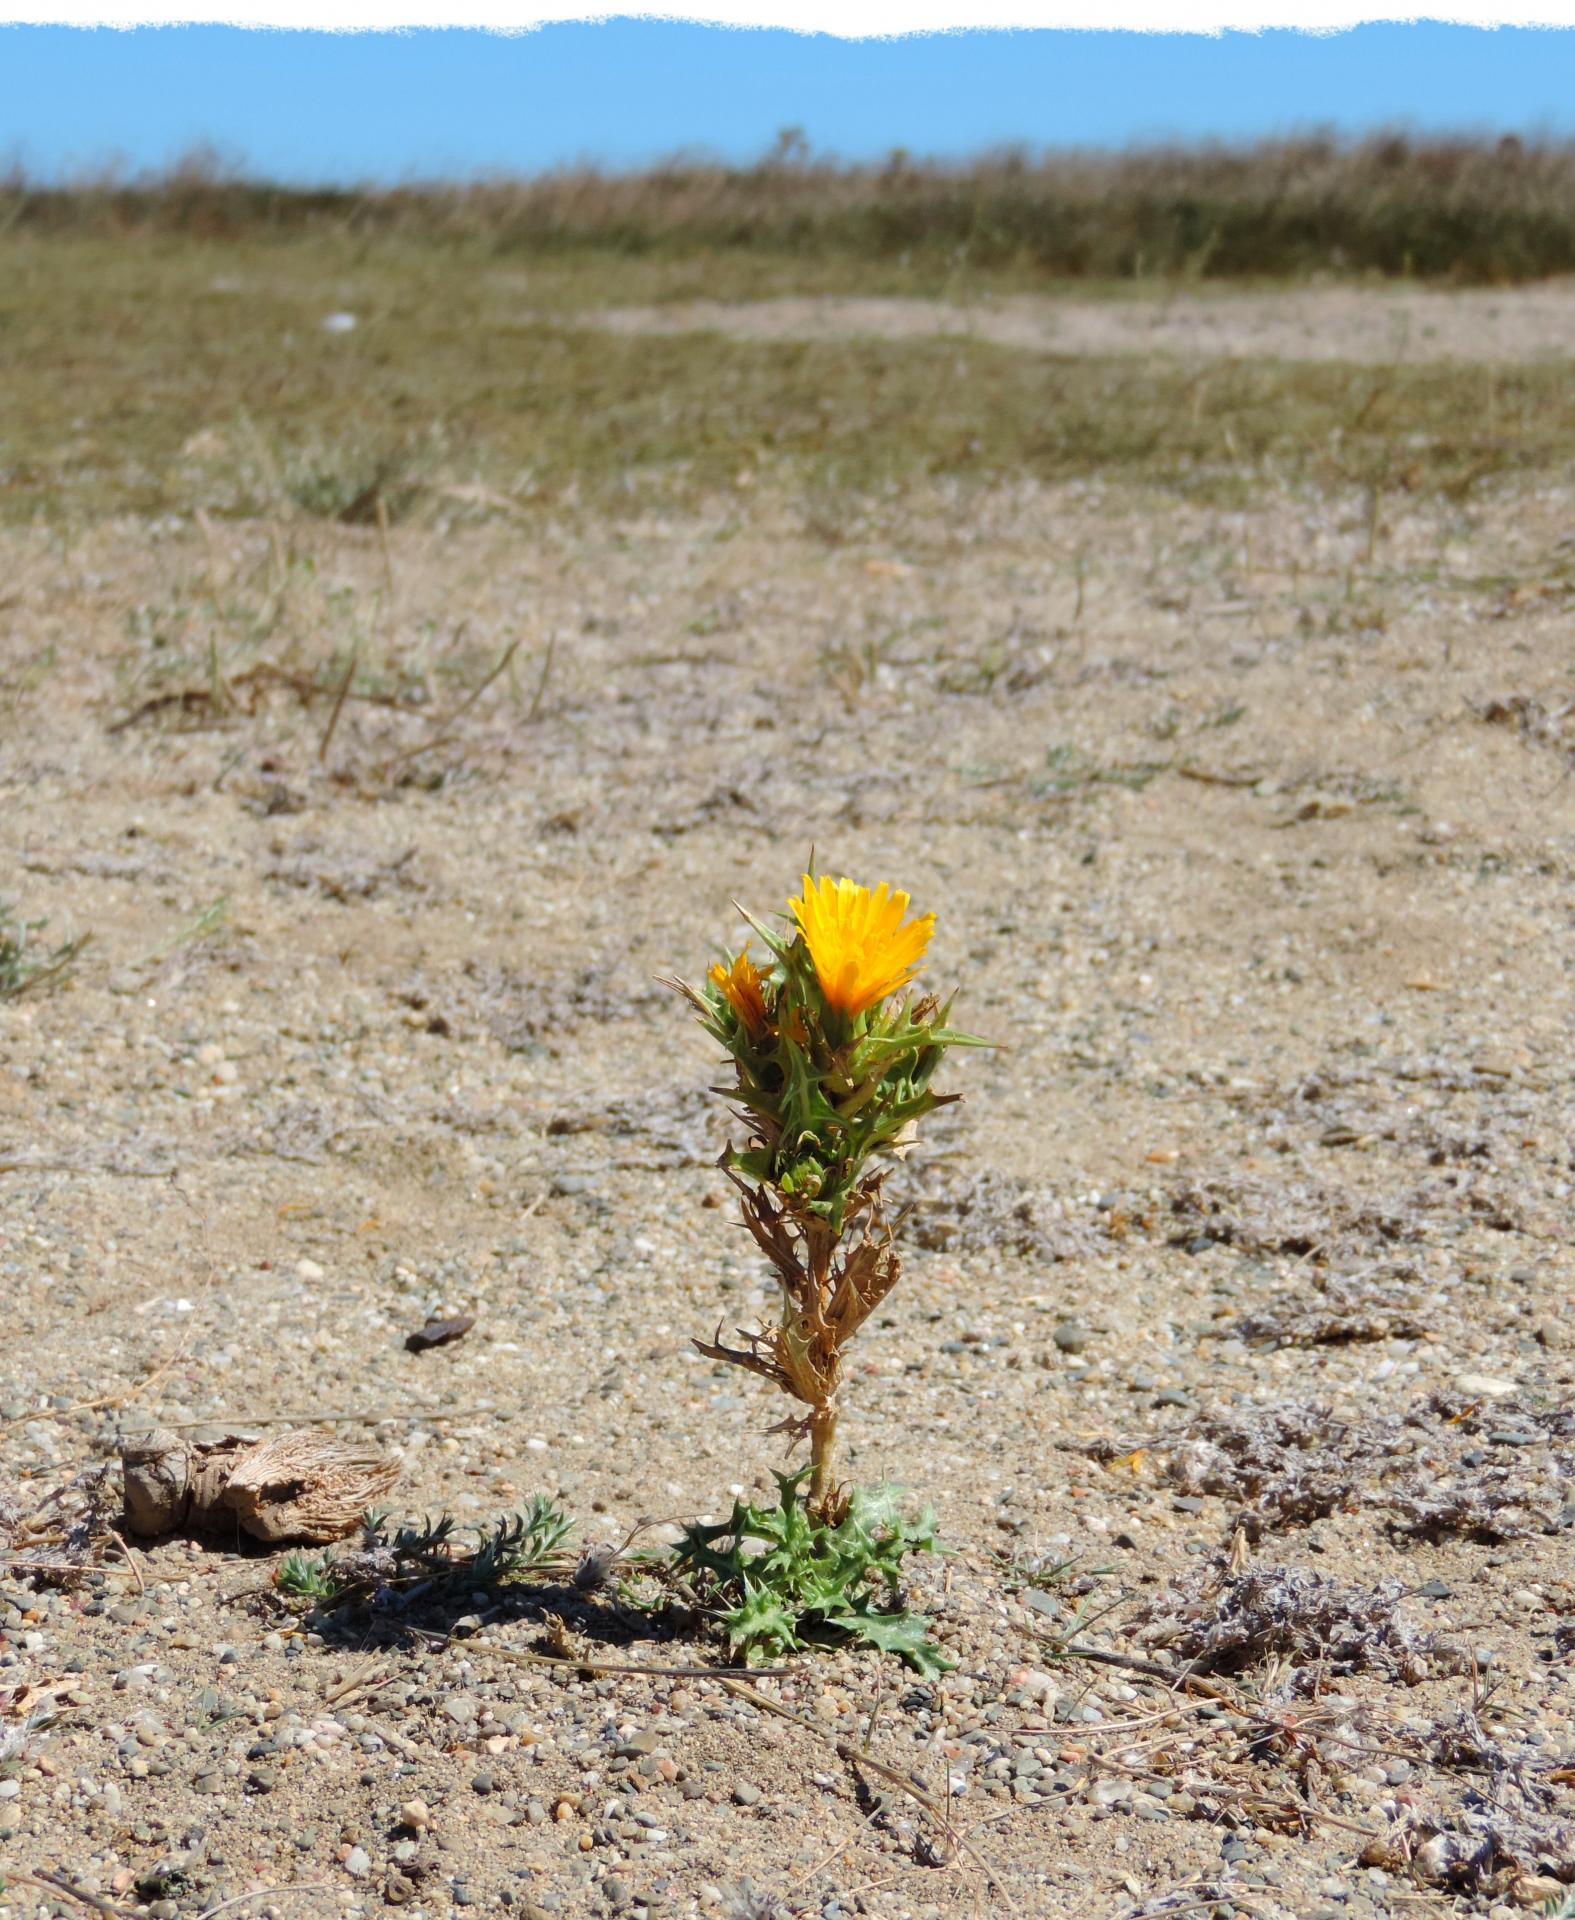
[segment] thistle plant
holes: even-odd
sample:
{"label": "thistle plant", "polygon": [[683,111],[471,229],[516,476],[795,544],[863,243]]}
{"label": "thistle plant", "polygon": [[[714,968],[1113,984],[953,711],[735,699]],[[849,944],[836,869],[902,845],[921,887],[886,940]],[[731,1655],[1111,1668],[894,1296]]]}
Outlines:
{"label": "thistle plant", "polygon": [[742,1220],[769,1263],[782,1293],[778,1317],[730,1346],[720,1338],[694,1343],[706,1356],[743,1367],[770,1381],[804,1408],[777,1428],[810,1443],[808,1507],[817,1518],[836,1524],[848,1506],[835,1474],[839,1394],[847,1344],[899,1281],[901,1266],[882,1192],[891,1161],[904,1155],[923,1116],[960,1097],[933,1091],[931,1081],[948,1046],[983,1043],[949,1026],[951,1002],[911,987],[933,933],[934,914],[909,918],[907,893],[806,874],[779,933],[744,914],[766,949],[759,965],[746,949],[713,966],[699,990],[677,982],[729,1059],[733,1081],[715,1090],[729,1099],[747,1137],[730,1143],[721,1161],[740,1194]]}

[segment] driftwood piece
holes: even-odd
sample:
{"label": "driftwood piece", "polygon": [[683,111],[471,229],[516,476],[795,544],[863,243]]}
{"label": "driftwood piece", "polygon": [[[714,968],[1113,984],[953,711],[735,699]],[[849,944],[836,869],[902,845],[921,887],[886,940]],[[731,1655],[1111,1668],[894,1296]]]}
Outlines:
{"label": "driftwood piece", "polygon": [[244,1432],[214,1430],[187,1436],[158,1428],[124,1441],[120,1451],[127,1530],[138,1538],[151,1538],[182,1529],[233,1533],[237,1526],[267,1544],[328,1542],[352,1532],[369,1506],[397,1482],[400,1469],[371,1447],[337,1442],[312,1432],[286,1432],[264,1439]]}
{"label": "driftwood piece", "polygon": [[399,1470],[373,1447],[331,1441],[309,1432],[286,1432],[273,1436],[245,1452],[230,1475],[223,1498],[248,1533],[265,1542],[331,1541],[353,1531],[376,1498],[389,1491],[399,1478]]}
{"label": "driftwood piece", "polygon": [[408,1351],[420,1352],[456,1341],[471,1331],[475,1324],[474,1316],[464,1315],[453,1318],[430,1320],[421,1328],[410,1333],[404,1342]]}

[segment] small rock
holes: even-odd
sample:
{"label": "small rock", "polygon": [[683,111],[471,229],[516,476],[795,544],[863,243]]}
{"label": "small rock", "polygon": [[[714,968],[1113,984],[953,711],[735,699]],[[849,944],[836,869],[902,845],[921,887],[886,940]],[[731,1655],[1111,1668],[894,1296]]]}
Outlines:
{"label": "small rock", "polygon": [[365,1879],[371,1872],[371,1860],[365,1849],[359,1846],[354,1846],[343,1862],[345,1872],[355,1879]]}
{"label": "small rock", "polygon": [[1486,1398],[1499,1398],[1513,1395],[1517,1390],[1516,1383],[1493,1376],[1475,1373],[1466,1373],[1456,1377],[1456,1386],[1465,1394]]}
{"label": "small rock", "polygon": [[755,1806],[761,1799],[761,1789],[752,1783],[745,1781],[737,1784],[733,1791],[733,1797],[736,1803],[742,1806]]}
{"label": "small rock", "polygon": [[1090,1329],[1074,1318],[1057,1323],[1052,1336],[1055,1346],[1064,1353],[1078,1354],[1083,1352],[1091,1342],[1092,1336]]}

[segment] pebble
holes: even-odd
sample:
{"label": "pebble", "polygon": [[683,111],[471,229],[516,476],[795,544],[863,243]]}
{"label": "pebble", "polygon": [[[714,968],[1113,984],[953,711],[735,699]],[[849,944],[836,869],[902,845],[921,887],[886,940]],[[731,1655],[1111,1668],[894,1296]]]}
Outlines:
{"label": "pebble", "polygon": [[365,1879],[371,1872],[371,1860],[365,1849],[359,1846],[353,1846],[343,1863],[344,1869],[352,1878]]}
{"label": "pebble", "polygon": [[752,1783],[745,1781],[737,1784],[733,1790],[733,1798],[737,1804],[748,1807],[756,1805],[762,1797],[760,1788]]}
{"label": "pebble", "polygon": [[1052,1335],[1055,1346],[1063,1353],[1080,1354],[1089,1346],[1093,1334],[1084,1324],[1074,1319],[1067,1319],[1057,1324]]}
{"label": "pebble", "polygon": [[1464,1373],[1456,1377],[1455,1385],[1463,1392],[1469,1395],[1487,1398],[1498,1398],[1514,1395],[1517,1391],[1516,1383],[1494,1376],[1475,1373]]}

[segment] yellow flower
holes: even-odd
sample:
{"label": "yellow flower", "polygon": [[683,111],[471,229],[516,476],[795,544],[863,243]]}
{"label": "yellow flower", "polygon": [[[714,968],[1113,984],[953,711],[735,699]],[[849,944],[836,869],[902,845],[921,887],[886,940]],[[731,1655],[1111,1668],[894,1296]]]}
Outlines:
{"label": "yellow flower", "polygon": [[809,949],[825,1001],[846,1015],[853,1018],[906,984],[912,977],[934,931],[933,912],[904,923],[910,895],[892,891],[884,881],[873,891],[848,879],[813,881],[805,874],[802,897],[788,902]]}
{"label": "yellow flower", "polygon": [[749,958],[747,949],[735,955],[730,967],[716,962],[709,970],[709,976],[751,1032],[757,1034],[766,1030],[768,1019],[762,989],[762,975]]}

